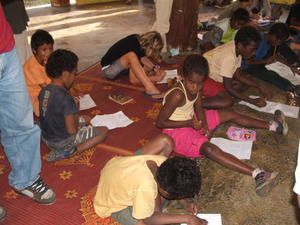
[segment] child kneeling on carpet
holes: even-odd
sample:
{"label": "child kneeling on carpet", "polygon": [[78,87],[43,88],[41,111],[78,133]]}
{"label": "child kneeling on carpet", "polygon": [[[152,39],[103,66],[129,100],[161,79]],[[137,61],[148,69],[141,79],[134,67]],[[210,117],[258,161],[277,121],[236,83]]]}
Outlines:
{"label": "child kneeling on carpet", "polygon": [[[173,142],[171,138],[166,135],[162,134],[149,142],[138,151],[141,155],[122,157],[116,157],[107,162],[101,172],[101,175],[94,201],[94,206],[96,214],[103,218],[110,216],[123,225],[162,224],[178,224],[182,223],[198,225],[207,225],[206,221],[196,217],[197,209],[193,203],[188,203],[185,198],[192,198],[200,192],[201,180],[200,170],[195,161],[185,158],[176,157],[167,159],[167,157],[172,150],[173,146]],[[162,212],[163,201],[167,199],[170,200],[180,199],[189,213],[179,215],[177,214],[170,214]]]}
{"label": "child kneeling on carpet", "polygon": [[163,79],[165,72],[161,70],[159,66],[153,64],[149,59],[150,58],[156,61],[160,61],[160,54],[162,50],[164,44],[161,36],[157,31],[152,31],[140,35],[134,34],[128,36],[120,40],[113,45],[106,53],[101,60],[101,64],[103,68],[103,73],[105,77],[109,79],[113,79],[123,71],[129,68],[129,79],[130,83],[135,84],[141,84],[146,88],[145,94],[153,99],[162,99],[163,95],[157,88],[154,84],[155,83]]}
{"label": "child kneeling on carpet", "polygon": [[43,30],[38,30],[31,36],[31,47],[33,55],[27,61],[23,66],[26,83],[30,98],[32,103],[35,116],[39,117],[39,107],[38,96],[42,88],[51,83],[50,79],[47,75],[45,70],[45,66],[50,55],[53,51],[53,47],[54,43],[53,37],[47,31]]}
{"label": "child kneeling on carpet", "polygon": [[78,115],[79,111],[79,103],[78,99],[71,96],[68,91],[72,85],[77,71],[78,57],[74,53],[67,50],[60,49],[53,52],[48,59],[46,66],[46,71],[48,75],[52,80],[52,83],[43,88],[39,96],[40,114],[40,125],[42,132],[42,139],[51,150],[47,157],[47,161],[54,161],[66,158],[90,148],[101,142],[106,138],[108,130],[106,127],[92,127],[91,125],[87,125],[90,119],[87,117]]}
{"label": "child kneeling on carpet", "polygon": [[277,172],[268,173],[258,168],[255,169],[249,165],[241,161],[232,155],[223,151],[217,146],[209,142],[209,137],[212,131],[221,124],[230,121],[246,127],[252,127],[266,129],[281,134],[286,134],[288,128],[284,119],[284,115],[279,111],[276,112],[273,120],[269,122],[256,119],[242,115],[231,110],[209,110],[203,111],[202,104],[202,90],[203,84],[208,75],[208,64],[206,59],[199,55],[190,55],[185,60],[183,66],[183,81],[178,83],[173,89],[166,93],[161,110],[157,119],[157,127],[164,128],[163,133],[167,134],[173,138],[175,144],[174,153],[191,158],[201,157],[205,156],[227,168],[253,177],[256,182],[256,190],[257,194],[263,196],[267,194],[276,183]]}

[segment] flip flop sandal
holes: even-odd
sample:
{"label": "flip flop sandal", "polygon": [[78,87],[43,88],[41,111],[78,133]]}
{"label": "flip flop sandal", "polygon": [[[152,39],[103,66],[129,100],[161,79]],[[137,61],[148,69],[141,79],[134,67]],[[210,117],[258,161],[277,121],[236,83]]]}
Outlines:
{"label": "flip flop sandal", "polygon": [[[151,93],[153,94],[149,93],[148,94],[145,90],[144,95],[149,98],[153,101],[160,102],[163,100],[163,94],[161,93]],[[159,97],[154,97],[156,96],[161,96]]]}

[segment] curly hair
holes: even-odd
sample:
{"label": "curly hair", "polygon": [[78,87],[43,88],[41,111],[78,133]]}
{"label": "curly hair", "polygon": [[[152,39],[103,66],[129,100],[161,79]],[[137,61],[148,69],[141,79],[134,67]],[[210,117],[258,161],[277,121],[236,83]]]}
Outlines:
{"label": "curly hair", "polygon": [[259,43],[261,39],[259,32],[253,27],[251,26],[245,26],[241,28],[237,33],[234,40],[235,40],[235,44],[241,43],[245,46],[247,46],[252,42]]}
{"label": "curly hair", "polygon": [[158,169],[156,175],[156,179],[159,185],[164,191],[168,192],[168,199],[175,199],[190,198],[195,196],[200,191],[201,181],[201,177],[200,170],[195,161],[185,158],[177,157],[173,157],[175,158],[170,158],[165,161]]}
{"label": "curly hair", "polygon": [[156,31],[152,31],[139,35],[139,42],[141,46],[147,57],[147,54],[148,50],[152,50],[153,51],[152,56],[154,60],[156,60],[160,59],[160,55],[163,47],[164,45],[163,40],[160,34]]}
{"label": "curly hair", "polygon": [[202,56],[198,54],[194,54],[187,56],[184,61],[182,70],[183,72],[183,76],[185,77],[192,73],[194,73],[201,76],[205,76],[206,79],[207,77],[209,72],[209,68],[207,60]]}
{"label": "curly hair", "polygon": [[38,29],[38,31],[37,29],[33,35],[32,34],[31,41],[31,48],[36,51],[39,49],[37,48],[44,44],[54,44],[54,40],[50,33],[44,30]]}
{"label": "curly hair", "polygon": [[63,49],[59,49],[55,51],[50,55],[50,56],[45,67],[47,75],[52,78],[56,78],[61,76],[64,71],[72,72],[72,71],[76,70],[78,62],[78,58],[76,54],[70,51]]}
{"label": "curly hair", "polygon": [[276,39],[280,40],[285,41],[290,35],[289,29],[287,25],[283,23],[277,23],[273,25],[272,25],[269,31],[270,36],[271,35],[273,35],[277,38]]}

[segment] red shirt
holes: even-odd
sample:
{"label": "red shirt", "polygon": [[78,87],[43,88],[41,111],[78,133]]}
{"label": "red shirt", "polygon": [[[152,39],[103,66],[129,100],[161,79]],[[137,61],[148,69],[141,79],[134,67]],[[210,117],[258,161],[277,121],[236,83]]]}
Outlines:
{"label": "red shirt", "polygon": [[2,6],[0,3],[0,54],[11,51],[13,49],[15,42],[14,43],[14,38],[12,30],[5,17]]}

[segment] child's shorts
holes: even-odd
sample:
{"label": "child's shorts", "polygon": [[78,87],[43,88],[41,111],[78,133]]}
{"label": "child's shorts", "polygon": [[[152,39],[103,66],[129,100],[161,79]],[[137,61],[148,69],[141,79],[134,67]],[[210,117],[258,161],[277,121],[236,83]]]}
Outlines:
{"label": "child's shorts", "polygon": [[83,117],[79,117],[79,128],[76,134],[69,137],[65,139],[57,139],[49,141],[50,140],[43,139],[43,140],[48,147],[52,150],[52,153],[48,155],[47,160],[48,161],[53,161],[64,158],[68,156],[68,153],[72,153],[80,144],[84,143],[90,139],[99,135],[100,133],[98,129],[97,128],[90,125],[86,125],[85,121],[84,121]]}
{"label": "child's shorts", "polygon": [[[186,128],[164,129],[163,132],[164,133],[170,136],[173,140],[175,145],[174,150],[174,152],[180,155],[185,156],[191,158],[195,158],[202,157],[204,156],[200,154],[200,149],[203,144],[208,141],[208,139],[203,133],[201,130],[196,130],[190,127],[184,127]],[[216,110],[206,110],[205,113],[206,118],[209,130],[211,131],[215,129],[220,123],[219,112]]]}
{"label": "child's shorts", "polygon": [[137,221],[132,215],[132,206],[128,206],[128,207],[120,211],[113,213],[112,213],[111,217],[117,221],[119,223],[123,225],[135,225]]}
{"label": "child's shorts", "polygon": [[112,64],[105,67],[104,66],[103,73],[104,77],[108,79],[113,79],[118,75],[124,70],[127,69],[123,67],[120,61],[120,59],[115,60]]}
{"label": "child's shorts", "polygon": [[226,92],[226,90],[223,84],[223,83],[218,82],[213,80],[214,79],[208,78],[207,78],[204,83],[203,89],[203,93],[202,91],[204,97],[213,97],[217,95],[218,93],[222,92]]}

